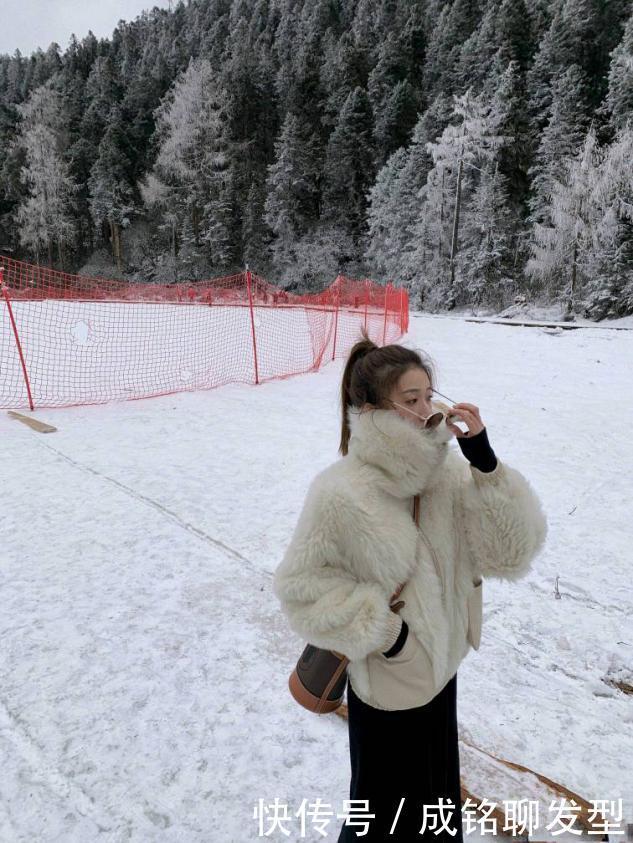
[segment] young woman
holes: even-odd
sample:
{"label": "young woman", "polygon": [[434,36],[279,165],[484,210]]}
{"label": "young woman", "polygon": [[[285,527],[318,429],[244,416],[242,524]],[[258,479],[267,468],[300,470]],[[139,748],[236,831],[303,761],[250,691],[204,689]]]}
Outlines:
{"label": "young woman", "polygon": [[[548,525],[538,497],[522,474],[494,456],[478,407],[469,403],[456,403],[449,411],[469,429],[463,432],[446,414],[434,415],[441,403],[433,401],[434,379],[431,363],[416,351],[399,345],[377,346],[364,334],[351,351],[343,373],[341,458],[318,474],[311,483],[295,530],[272,585],[293,630],[305,641],[349,657],[347,690],[351,785],[349,802],[349,819],[344,819],[338,842],[357,840],[367,823],[366,843],[391,841],[462,840],[460,780],[456,702],[457,667],[470,649],[480,647],[483,576],[516,580],[526,575],[545,542]],[[447,445],[456,435],[459,451]]]}

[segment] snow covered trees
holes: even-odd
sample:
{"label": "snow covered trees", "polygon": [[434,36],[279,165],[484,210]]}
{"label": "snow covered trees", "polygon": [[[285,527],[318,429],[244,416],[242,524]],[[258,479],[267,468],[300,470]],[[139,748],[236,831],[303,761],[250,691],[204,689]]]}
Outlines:
{"label": "snow covered trees", "polygon": [[[411,145],[394,153],[379,173],[370,193],[369,224],[369,256],[391,277],[402,278],[408,282],[417,303],[431,308],[452,307],[459,301],[471,301],[477,304],[499,304],[514,281],[510,267],[514,229],[506,178],[499,165],[501,152],[514,138],[502,132],[511,124],[505,75],[492,99],[468,91],[450,102],[440,95],[416,124]],[[512,62],[507,73],[512,77]]]}
{"label": "snow covered trees", "polygon": [[551,294],[564,296],[568,313],[572,312],[574,301],[578,293],[578,283],[585,279],[587,255],[590,251],[592,234],[596,221],[596,209],[593,194],[599,166],[599,153],[594,132],[590,132],[579,155],[560,162],[557,174],[550,177],[547,201],[543,208],[543,214],[548,223],[535,222],[531,256],[526,268],[528,274],[544,282],[550,281],[549,288]]}
{"label": "snow covered trees", "polygon": [[592,318],[616,317],[633,313],[633,175],[631,164],[633,157],[633,126],[629,121],[617,134],[613,142],[604,152],[593,195],[598,211],[597,220],[592,239],[592,252],[589,259],[588,279],[584,292],[584,314]]}
{"label": "snow covered trees", "polygon": [[113,257],[121,273],[123,253],[121,239],[121,230],[129,225],[130,218],[135,209],[135,187],[132,175],[132,166],[128,156],[120,109],[116,105],[110,112],[106,131],[99,145],[98,158],[92,168],[88,182],[90,194],[89,204],[92,216],[96,226],[107,226]]}
{"label": "snow covered trees", "polygon": [[609,75],[609,85],[606,100],[612,123],[616,128],[620,128],[633,119],[633,10],[626,25],[623,38],[612,54]]}
{"label": "snow covered trees", "polygon": [[369,99],[365,91],[357,86],[347,97],[339,115],[338,124],[330,136],[326,154],[322,214],[326,220],[357,236],[364,234],[366,217],[366,194],[374,179],[372,144],[372,129],[373,117]]}
{"label": "snow covered trees", "polygon": [[[390,156],[387,162],[381,169],[369,193],[369,208],[368,212],[369,228],[369,241],[367,255],[379,274],[389,277],[401,277],[400,271],[403,253],[411,236],[404,222],[403,204],[405,200],[405,189],[409,183],[406,179],[404,169],[412,154],[407,150],[400,148]],[[412,219],[417,215],[418,202],[414,201]],[[417,189],[408,192],[417,201]]]}
{"label": "snow covered trees", "polygon": [[[175,4],[171,11],[157,8],[117,27],[111,39],[73,38],[65,52],[55,44],[30,56],[0,54],[0,247],[77,268],[103,241],[123,272],[146,278],[173,265],[173,279],[236,272],[246,263],[297,289],[314,288],[339,272],[407,283],[415,305],[503,307],[517,293],[532,294],[593,315],[630,311],[630,237],[627,127],[633,119],[633,17],[630,0],[362,0],[346,3],[323,0],[218,0]],[[586,186],[576,168],[591,127],[598,188]],[[33,112],[43,84],[52,95]],[[593,197],[578,209],[578,190]],[[38,154],[36,136],[47,138]]]}
{"label": "snow covered trees", "polygon": [[66,247],[72,243],[75,231],[72,214],[72,204],[76,186],[72,181],[64,154],[66,143],[61,98],[53,86],[48,83],[34,90],[26,103],[18,107],[22,120],[17,142],[25,151],[25,165],[22,171],[22,179],[25,189],[25,195],[17,214],[20,242],[34,253],[38,261],[44,254],[52,266],[54,256],[63,267]]}
{"label": "snow covered trees", "polygon": [[275,236],[272,251],[274,263],[281,274],[295,262],[295,249],[297,242],[308,230],[312,209],[318,195],[318,170],[310,153],[309,133],[295,114],[288,112],[275,147],[275,161],[269,166],[266,184],[265,221]]}
{"label": "snow covered trees", "polygon": [[161,104],[156,115],[156,137],[158,152],[151,174],[142,189],[147,204],[158,209],[171,234],[171,247],[175,255],[183,243],[194,258],[203,253],[211,267],[222,268],[231,260],[231,159],[226,133],[226,96],[209,61],[192,59],[187,69],[176,81]]}
{"label": "snow covered trees", "polygon": [[420,192],[422,200],[417,224],[413,227],[416,245],[409,258],[409,276],[417,279],[412,286],[419,288],[423,298],[432,307],[453,307],[459,300],[492,303],[503,299],[499,287],[506,284],[505,268],[510,242],[508,200],[504,177],[499,171],[498,161],[501,148],[513,139],[498,133],[506,116],[496,101],[486,102],[482,96],[475,97],[468,90],[464,95],[454,98],[452,121],[436,141],[427,143],[426,147],[432,158],[433,165]]}
{"label": "snow covered trees", "polygon": [[573,65],[554,81],[552,87],[552,99],[549,111],[549,119],[542,133],[534,164],[529,171],[532,178],[532,217],[538,222],[546,221],[546,215],[553,182],[560,171],[563,160],[577,153],[582,143],[587,127],[587,112],[584,75],[577,65]]}
{"label": "snow covered trees", "polygon": [[633,303],[633,176],[630,163],[633,156],[633,127],[628,126],[619,132],[613,144],[603,149],[598,148],[594,129],[590,130],[580,152],[562,163],[559,177],[553,180],[547,213],[549,224],[535,224],[531,256],[526,268],[529,275],[542,283],[551,298],[562,297],[566,303],[567,314],[571,314],[576,304],[583,304],[583,313],[594,318],[623,315],[631,311]]}
{"label": "snow covered trees", "polygon": [[423,201],[419,193],[427,181],[427,176],[433,165],[433,159],[426,146],[441,134],[452,116],[452,105],[449,98],[440,93],[418,120],[414,129],[411,142],[406,148],[402,147],[393,154],[379,172],[369,194],[368,220],[369,232],[368,258],[378,271],[387,277],[408,280],[416,276],[416,267],[409,257],[419,241],[416,230]]}

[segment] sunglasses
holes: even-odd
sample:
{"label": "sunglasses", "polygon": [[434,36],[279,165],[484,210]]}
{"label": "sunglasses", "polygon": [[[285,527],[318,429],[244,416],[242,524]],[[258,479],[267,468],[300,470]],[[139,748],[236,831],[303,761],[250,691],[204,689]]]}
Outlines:
{"label": "sunglasses", "polygon": [[[441,410],[435,412],[426,417],[424,417],[407,407],[391,400],[390,403],[403,409],[411,413],[424,421],[423,429],[432,429],[437,427],[442,422],[444,418],[450,419],[452,423],[463,420],[451,410],[451,408],[441,402],[432,402],[437,406],[441,407]],[[433,388],[432,392],[442,396],[453,404],[458,403]]]}

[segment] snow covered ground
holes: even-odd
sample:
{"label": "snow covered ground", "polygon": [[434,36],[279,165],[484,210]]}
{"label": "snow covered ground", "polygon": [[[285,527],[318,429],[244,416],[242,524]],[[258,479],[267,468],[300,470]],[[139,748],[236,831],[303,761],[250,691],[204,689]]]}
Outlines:
{"label": "snow covered ground", "polygon": [[[232,385],[140,401],[41,411],[38,416],[58,426],[58,433],[41,435],[0,414],[1,503],[0,508],[0,841],[232,843],[260,840],[336,840],[350,780],[346,722],[335,715],[316,717],[297,706],[287,692],[287,678],[304,644],[289,631],[271,592],[271,573],[279,562],[313,474],[337,458],[339,381],[344,362],[337,360],[316,373],[260,386]],[[460,734],[465,741],[559,781],[588,799],[623,800],[624,818],[633,823],[633,700],[608,680],[633,681],[633,529],[631,518],[633,445],[631,440],[633,332],[596,329],[560,332],[417,315],[404,342],[428,351],[439,366],[439,389],[453,400],[477,403],[498,456],[524,472],[541,496],[549,516],[549,541],[529,577],[515,584],[485,582],[483,643],[459,667],[458,692]],[[262,839],[253,811],[259,802],[275,803],[288,805],[287,837],[277,829]],[[296,815],[303,800],[323,802],[335,814],[324,838],[309,819],[304,838]],[[482,797],[493,797],[498,789],[465,746],[463,774]]]}

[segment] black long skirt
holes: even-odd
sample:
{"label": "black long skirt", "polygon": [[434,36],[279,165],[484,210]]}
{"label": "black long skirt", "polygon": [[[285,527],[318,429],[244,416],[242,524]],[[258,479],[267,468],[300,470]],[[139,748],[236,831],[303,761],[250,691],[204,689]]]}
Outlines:
{"label": "black long skirt", "polygon": [[[351,765],[350,800],[368,800],[368,806],[360,802],[350,802],[349,813],[359,819],[364,816],[369,825],[367,834],[362,834],[365,826],[343,823],[337,843],[365,842],[372,843],[430,841],[455,841],[463,843],[461,813],[460,776],[456,699],[457,673],[428,704],[409,709],[386,711],[369,706],[357,696],[348,679],[347,690],[349,742]],[[446,807],[443,811],[426,808],[426,830],[421,834],[424,820],[424,805],[438,805],[441,796]],[[444,824],[452,831],[436,832]]]}

